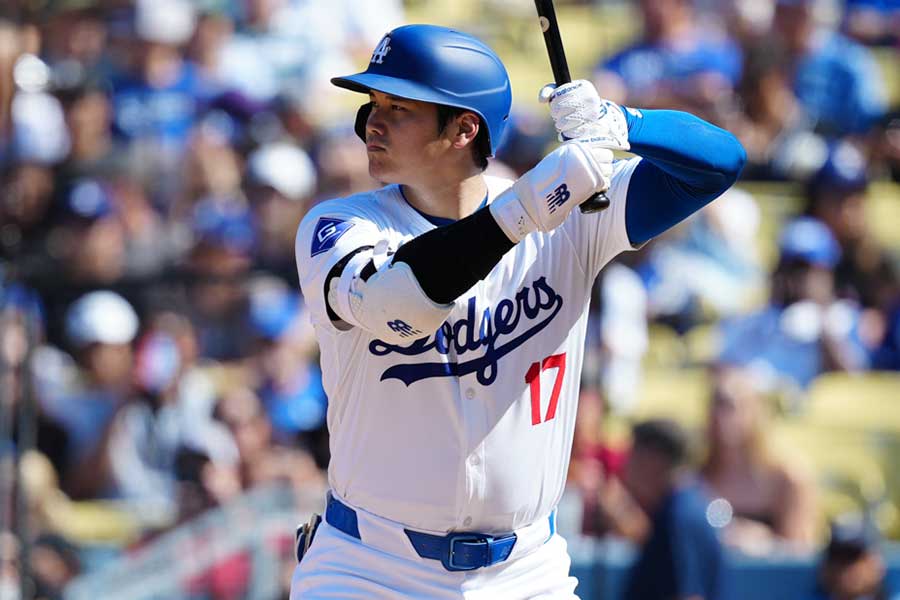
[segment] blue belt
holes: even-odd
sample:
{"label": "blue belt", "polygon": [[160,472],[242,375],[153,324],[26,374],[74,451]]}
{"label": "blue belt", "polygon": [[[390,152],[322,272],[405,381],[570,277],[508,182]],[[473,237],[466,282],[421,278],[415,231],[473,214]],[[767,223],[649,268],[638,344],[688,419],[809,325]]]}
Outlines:
{"label": "blue belt", "polygon": [[[452,532],[446,535],[436,535],[403,529],[418,555],[423,558],[439,560],[447,571],[467,571],[489,566],[505,561],[510,555],[517,539],[516,534],[491,535],[473,532]],[[361,540],[355,511],[338,500],[329,492],[325,516],[325,520],[332,526],[348,535]],[[549,517],[551,538],[555,530],[554,513]]]}

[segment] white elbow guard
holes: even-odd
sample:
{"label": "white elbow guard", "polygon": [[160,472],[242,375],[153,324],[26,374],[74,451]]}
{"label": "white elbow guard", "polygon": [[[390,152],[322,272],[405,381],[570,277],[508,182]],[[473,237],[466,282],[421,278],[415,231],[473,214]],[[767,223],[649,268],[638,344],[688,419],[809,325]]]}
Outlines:
{"label": "white elbow guard", "polygon": [[366,281],[356,275],[348,285],[347,306],[351,314],[343,317],[347,321],[375,335],[381,340],[391,344],[400,345],[408,344],[417,339],[431,335],[441,326],[452,310],[453,304],[440,305],[434,302],[422,290],[409,265],[403,262],[392,263],[389,259]]}

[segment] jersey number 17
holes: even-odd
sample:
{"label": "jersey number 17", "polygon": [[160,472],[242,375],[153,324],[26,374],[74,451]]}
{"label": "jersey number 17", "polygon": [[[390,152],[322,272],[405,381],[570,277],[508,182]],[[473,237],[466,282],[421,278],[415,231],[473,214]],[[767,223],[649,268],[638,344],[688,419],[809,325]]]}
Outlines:
{"label": "jersey number 17", "polygon": [[530,387],[532,426],[542,424],[541,413],[541,373],[546,370],[556,368],[557,372],[548,407],[542,422],[550,421],[554,418],[566,368],[566,354],[562,353],[545,357],[542,362],[533,362],[525,375],[525,381]]}

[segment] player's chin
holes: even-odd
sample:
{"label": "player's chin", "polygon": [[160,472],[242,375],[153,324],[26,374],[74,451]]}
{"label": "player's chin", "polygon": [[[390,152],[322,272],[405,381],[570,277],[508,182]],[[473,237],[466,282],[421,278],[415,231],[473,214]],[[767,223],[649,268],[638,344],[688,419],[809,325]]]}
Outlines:
{"label": "player's chin", "polygon": [[370,152],[368,155],[368,168],[369,174],[372,178],[385,183],[391,183],[390,179],[391,175],[395,170],[391,168],[390,163],[382,153],[374,153]]}

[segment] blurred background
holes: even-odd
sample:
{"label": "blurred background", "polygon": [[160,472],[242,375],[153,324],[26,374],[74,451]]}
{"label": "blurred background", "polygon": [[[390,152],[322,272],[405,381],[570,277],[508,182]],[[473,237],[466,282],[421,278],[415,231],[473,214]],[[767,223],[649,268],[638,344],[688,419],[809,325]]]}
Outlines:
{"label": "blurred background", "polygon": [[[360,97],[329,86],[329,77],[361,70],[383,33],[400,23],[427,22],[461,27],[496,48],[512,75],[515,112],[492,172],[514,176],[528,169],[555,144],[551,121],[536,92],[552,78],[531,1],[516,0],[5,0],[0,7],[0,599],[286,599],[293,565],[293,527],[323,505],[328,444],[317,349],[297,283],[293,244],[298,221],[316,202],[375,187],[351,125]],[[888,598],[900,574],[900,367],[900,3],[894,0],[557,0],[572,75],[594,80],[603,96],[631,106],[688,110],[736,133],[748,150],[749,166],[733,191],[662,238],[604,268],[592,304],[575,446],[560,515],[583,598],[641,598],[628,571],[636,559],[647,574],[679,571],[711,531],[710,554],[733,584],[732,599]],[[705,499],[691,516],[659,509],[687,479]],[[688,542],[653,557],[651,541],[670,530]]]}

